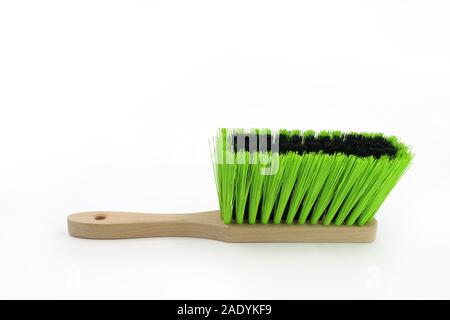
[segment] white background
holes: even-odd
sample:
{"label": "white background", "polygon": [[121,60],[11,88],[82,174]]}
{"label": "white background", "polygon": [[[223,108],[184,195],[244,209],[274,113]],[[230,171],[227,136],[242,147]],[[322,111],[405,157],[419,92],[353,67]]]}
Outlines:
{"label": "white background", "polygon": [[[0,298],[210,298],[215,299],[240,298],[450,298],[449,130],[450,84],[450,4],[446,1],[116,1],[0,1]],[[208,145],[209,136],[219,126],[375,131],[396,135],[415,149],[415,162],[378,213],[379,226],[378,239],[372,244],[229,244],[207,240],[174,238],[107,241],[81,240],[67,236],[66,215],[86,210],[123,210],[164,213],[201,211],[218,208]]]}

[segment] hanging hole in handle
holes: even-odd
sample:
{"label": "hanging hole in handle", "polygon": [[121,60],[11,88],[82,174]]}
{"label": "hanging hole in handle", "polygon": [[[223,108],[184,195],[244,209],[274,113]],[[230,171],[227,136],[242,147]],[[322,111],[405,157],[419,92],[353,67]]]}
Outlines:
{"label": "hanging hole in handle", "polygon": [[100,221],[98,220],[102,220],[106,219],[106,216],[105,215],[96,215],[94,218],[94,219]]}

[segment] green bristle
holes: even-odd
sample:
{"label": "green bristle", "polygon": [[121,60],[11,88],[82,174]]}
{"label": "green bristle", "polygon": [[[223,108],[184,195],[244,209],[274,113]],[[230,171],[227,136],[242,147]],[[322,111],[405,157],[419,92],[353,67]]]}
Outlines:
{"label": "green bristle", "polygon": [[366,207],[372,203],[373,199],[379,191],[380,189],[385,187],[386,180],[390,174],[392,162],[387,158],[384,157],[376,161],[379,166],[379,170],[377,175],[373,177],[370,184],[363,195],[359,199],[352,211],[346,223],[348,225],[353,225],[357,218],[362,214]]}
{"label": "green bristle", "polygon": [[[304,131],[283,129],[277,132],[266,129],[219,129],[214,141],[213,154],[214,169],[221,214],[224,223],[251,224],[283,223],[290,224],[294,223],[364,225],[371,221],[382,204],[411,163],[413,155],[409,148],[394,137],[386,137],[379,133],[346,133],[339,131]],[[274,145],[271,150],[262,152],[248,149],[236,151],[233,140],[236,135],[271,135],[272,141],[278,141],[276,137],[283,136],[285,150],[278,150]],[[365,143],[366,140],[376,149],[379,143],[383,146],[382,153],[375,154],[365,149],[353,154],[345,148],[359,148],[350,143]],[[333,143],[336,139],[345,145],[336,149],[328,144]],[[309,142],[304,138],[313,139],[313,146],[302,145]],[[288,150],[316,150],[318,151],[288,151]],[[357,141],[346,140],[356,136]],[[302,146],[295,146],[299,140]],[[322,152],[322,146],[329,148]],[[317,139],[326,139],[321,142]]]}
{"label": "green bristle", "polygon": [[301,203],[311,184],[318,172],[317,167],[316,169],[318,163],[315,159],[315,154],[306,154],[300,158],[299,156],[301,162],[295,188],[294,189],[291,196],[290,206],[288,212],[286,220],[286,224],[292,224],[296,216]]}
{"label": "green bristle", "polygon": [[328,174],[325,184],[324,184],[319,197],[316,204],[315,208],[310,220],[311,224],[317,224],[331,201],[335,193],[335,190],[340,180],[342,174],[346,168],[351,158],[347,157],[337,154],[331,159],[332,166]]}
{"label": "green bristle", "polygon": [[297,179],[298,172],[301,162],[302,158],[294,153],[289,153],[286,155],[280,155],[284,159],[281,161],[285,163],[285,167],[283,177],[283,182],[278,200],[273,223],[278,224],[281,222],[285,209],[290,197],[295,183]]}
{"label": "green bristle", "polygon": [[318,196],[321,191],[326,179],[327,179],[330,170],[333,163],[333,157],[329,155],[321,154],[316,154],[315,162],[317,163],[317,167],[315,169],[317,173],[314,180],[312,182],[305,197],[304,201],[300,210],[299,221],[300,224],[304,224],[307,220],[312,209]]}
{"label": "green bristle", "polygon": [[346,161],[346,167],[345,172],[342,177],[335,191],[331,200],[331,203],[325,215],[323,222],[324,225],[329,225],[335,216],[337,212],[346,198],[348,193],[358,178],[366,167],[366,162],[354,156],[349,156]]}
{"label": "green bristle", "polygon": [[286,166],[286,162],[283,156],[280,156],[280,159],[277,172],[274,174],[268,175],[265,181],[263,189],[262,201],[261,218],[261,223],[267,224],[271,216],[273,208],[278,197],[279,193],[283,180],[283,174]]}
{"label": "green bristle", "polygon": [[243,223],[246,205],[248,195],[250,187],[251,177],[249,167],[250,169],[250,154],[247,152],[238,152],[236,156],[237,163],[236,168],[236,198],[236,223]]}
{"label": "green bristle", "polygon": [[333,222],[337,225],[341,225],[355,205],[366,192],[367,188],[371,185],[373,179],[377,177],[380,171],[381,163],[376,161],[374,158],[369,158],[360,160],[367,162],[364,169],[358,177],[347,196],[344,202],[339,209],[337,216]]}
{"label": "green bristle", "polygon": [[258,153],[254,153],[252,156],[253,161],[250,169],[251,173],[251,181],[249,201],[249,213],[248,215],[249,223],[252,224],[256,223],[259,208],[262,195],[263,186],[264,182],[264,178],[268,176],[266,176],[261,174],[262,167],[259,161]]}
{"label": "green bristle", "polygon": [[219,203],[221,210],[221,216],[224,222],[228,224],[232,222],[232,218],[234,202],[235,177],[236,175],[236,166],[232,164],[219,164],[217,170],[218,171],[217,178],[219,181],[218,185],[219,191]]}

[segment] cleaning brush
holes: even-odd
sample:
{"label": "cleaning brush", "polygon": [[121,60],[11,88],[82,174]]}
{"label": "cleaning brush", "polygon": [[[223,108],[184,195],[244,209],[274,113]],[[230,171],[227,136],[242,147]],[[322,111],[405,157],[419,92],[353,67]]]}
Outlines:
{"label": "cleaning brush", "polygon": [[398,138],[377,133],[364,133],[333,131],[314,131],[254,129],[249,130],[221,128],[212,139],[211,150],[220,211],[186,214],[152,214],[117,212],[87,212],[70,215],[68,221],[70,235],[78,237],[104,239],[169,236],[199,237],[232,242],[370,242],[375,239],[377,223],[374,216],[390,192],[410,165],[413,155],[409,147],[400,142]]}

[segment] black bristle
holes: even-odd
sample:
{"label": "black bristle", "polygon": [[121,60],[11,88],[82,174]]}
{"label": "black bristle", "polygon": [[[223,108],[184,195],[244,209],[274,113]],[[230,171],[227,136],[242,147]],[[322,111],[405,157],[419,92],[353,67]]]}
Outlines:
{"label": "black bristle", "polygon": [[[244,150],[249,152],[278,150],[280,154],[284,154],[288,152],[295,152],[300,154],[316,152],[322,152],[325,154],[334,154],[339,153],[361,157],[367,157],[372,156],[377,159],[383,156],[395,157],[397,153],[397,148],[389,141],[385,138],[381,136],[368,137],[361,134],[350,134],[339,136],[318,136],[310,135],[304,136],[297,134],[290,134],[282,133],[273,137],[270,135],[242,134],[235,134],[233,137],[233,149],[235,152]],[[261,140],[266,138],[266,144]]]}

